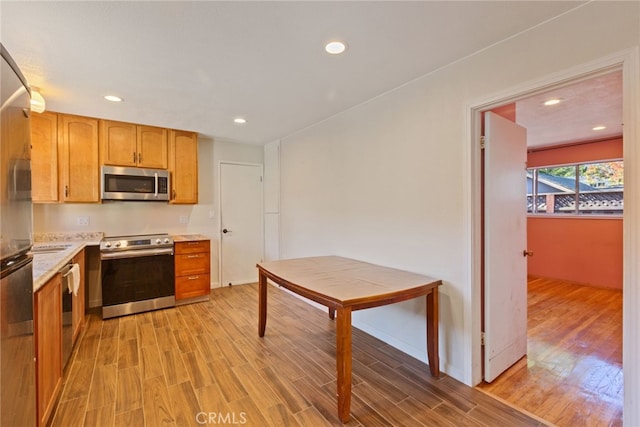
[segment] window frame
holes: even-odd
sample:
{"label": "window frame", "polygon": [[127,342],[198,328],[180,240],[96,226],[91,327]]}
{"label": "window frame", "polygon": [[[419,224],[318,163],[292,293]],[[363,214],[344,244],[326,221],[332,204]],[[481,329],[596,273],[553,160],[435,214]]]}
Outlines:
{"label": "window frame", "polygon": [[[602,219],[622,219],[624,214],[624,205],[620,212],[605,214],[607,213],[598,213],[592,214],[584,212],[580,213],[579,202],[580,194],[580,174],[579,170],[580,166],[603,163],[621,162],[624,169],[624,158],[612,158],[610,159],[592,160],[580,162],[566,163],[547,165],[542,165],[526,168],[527,178],[531,173],[532,187],[532,192],[527,194],[527,199],[531,194],[532,200],[532,211],[530,212],[527,207],[527,216],[542,218],[561,218]],[[547,212],[537,211],[538,183],[538,170],[542,169],[559,168],[561,167],[574,167],[576,171],[575,178],[575,191],[574,198],[576,209],[571,213]],[[623,199],[624,197],[624,181],[622,185]]]}

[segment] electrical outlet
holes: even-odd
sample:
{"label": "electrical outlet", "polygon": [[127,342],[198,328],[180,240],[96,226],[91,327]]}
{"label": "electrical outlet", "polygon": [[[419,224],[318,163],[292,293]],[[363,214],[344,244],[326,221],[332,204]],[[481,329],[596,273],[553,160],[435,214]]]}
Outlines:
{"label": "electrical outlet", "polygon": [[88,226],[90,221],[90,217],[88,216],[78,216],[77,219],[77,225],[82,226]]}
{"label": "electrical outlet", "polygon": [[189,219],[189,217],[185,215],[181,215],[179,218],[179,223],[182,224],[187,224]]}

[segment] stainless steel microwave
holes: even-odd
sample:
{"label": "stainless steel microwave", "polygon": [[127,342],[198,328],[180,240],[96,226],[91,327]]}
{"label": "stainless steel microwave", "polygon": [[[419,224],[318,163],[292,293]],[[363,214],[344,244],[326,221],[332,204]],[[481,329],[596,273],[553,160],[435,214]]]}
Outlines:
{"label": "stainless steel microwave", "polygon": [[103,166],[101,177],[101,196],[102,200],[139,201],[168,201],[170,188],[169,172],[166,170],[142,168],[110,166]]}

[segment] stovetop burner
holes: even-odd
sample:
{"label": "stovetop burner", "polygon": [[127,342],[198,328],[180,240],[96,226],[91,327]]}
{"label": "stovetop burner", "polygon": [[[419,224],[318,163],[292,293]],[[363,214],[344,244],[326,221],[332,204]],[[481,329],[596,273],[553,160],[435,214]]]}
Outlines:
{"label": "stovetop burner", "polygon": [[166,233],[159,233],[157,234],[136,235],[118,236],[114,236],[104,237],[100,244],[100,250],[105,251],[124,250],[122,249],[130,250],[173,247],[174,242],[172,237]]}

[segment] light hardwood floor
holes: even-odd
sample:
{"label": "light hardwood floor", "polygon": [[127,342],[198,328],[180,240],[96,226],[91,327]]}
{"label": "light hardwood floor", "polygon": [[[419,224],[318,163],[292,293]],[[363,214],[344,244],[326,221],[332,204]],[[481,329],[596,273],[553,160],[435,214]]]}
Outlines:
{"label": "light hardwood floor", "polygon": [[[90,315],[86,329],[65,374],[65,384],[52,422],[53,426],[194,426],[203,425],[306,426],[341,425],[337,417],[335,368],[335,341],[334,322],[323,312],[276,287],[269,287],[267,332],[262,340],[257,334],[257,284],[214,289],[208,302],[102,321],[98,315]],[[538,426],[541,422],[445,375],[436,380],[430,376],[426,365],[354,328],[353,335],[353,388],[350,426]]]}
{"label": "light hardwood floor", "polygon": [[550,279],[530,278],[528,292],[528,355],[504,373],[491,384],[482,384],[480,388],[559,426],[622,426],[623,388],[622,361],[622,291],[578,285]]}

